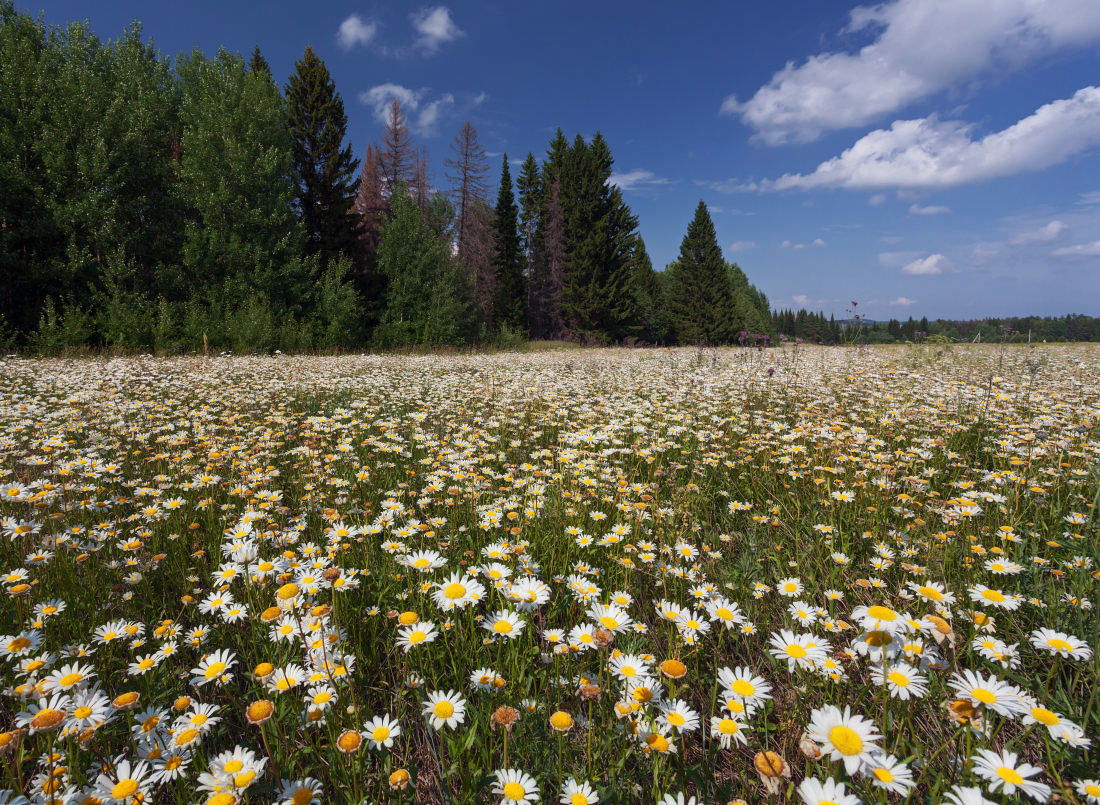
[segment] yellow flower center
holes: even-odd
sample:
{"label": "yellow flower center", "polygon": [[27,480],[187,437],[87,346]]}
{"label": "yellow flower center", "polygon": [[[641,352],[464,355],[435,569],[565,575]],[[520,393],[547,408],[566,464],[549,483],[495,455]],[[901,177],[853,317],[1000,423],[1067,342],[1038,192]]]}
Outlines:
{"label": "yellow flower center", "polygon": [[1011,768],[1002,766],[997,769],[996,772],[1001,779],[1013,785],[1018,786],[1024,782],[1023,777],[1015,770]]}
{"label": "yellow flower center", "polygon": [[674,726],[680,727],[684,725],[686,721],[683,715],[677,712],[668,713],[667,721]]}
{"label": "yellow flower center", "polygon": [[883,782],[891,782],[895,779],[893,774],[888,769],[882,768],[875,768],[873,771],[874,776],[879,780]]}
{"label": "yellow flower center", "polygon": [[570,799],[570,805],[588,805],[588,800],[586,796],[579,792],[573,794]]}
{"label": "yellow flower center", "polygon": [[972,697],[983,704],[987,705],[995,702],[997,698],[995,694],[987,689],[983,688],[976,688],[971,691]]}
{"label": "yellow flower center", "polygon": [[837,725],[829,731],[828,736],[831,743],[843,754],[847,756],[856,755],[860,753],[863,748],[863,741],[855,731],[848,727],[843,725]]}
{"label": "yellow flower center", "polygon": [[737,723],[731,719],[722,719],[718,725],[718,731],[725,735],[735,735],[739,730]]}
{"label": "yellow flower center", "polygon": [[573,720],[569,714],[563,711],[557,711],[551,715],[550,722],[553,727],[558,730],[565,730],[572,726]]}
{"label": "yellow flower center", "polygon": [[233,759],[224,764],[223,769],[224,773],[234,774],[242,770],[245,764],[239,760]]}
{"label": "yellow flower center", "polygon": [[502,792],[505,798],[515,800],[521,800],[526,796],[526,791],[524,787],[518,783],[514,782],[510,782],[503,786]]}
{"label": "yellow flower center", "polygon": [[1031,716],[1037,721],[1049,727],[1058,724],[1060,720],[1059,716],[1048,709],[1041,707],[1035,707],[1031,709]]}
{"label": "yellow flower center", "polygon": [[437,718],[444,719],[450,718],[454,714],[455,709],[452,703],[445,701],[440,701],[434,706],[433,711],[434,714]]}
{"label": "yellow flower center", "polygon": [[868,615],[873,618],[880,621],[894,621],[898,616],[896,612],[886,607],[880,606],[873,606],[868,609]]}
{"label": "yellow flower center", "polygon": [[309,805],[312,801],[314,796],[311,788],[301,788],[292,795],[291,802],[295,805]]}
{"label": "yellow flower center", "polygon": [[411,633],[408,637],[408,642],[416,644],[424,641],[427,636],[425,632],[418,630]]}
{"label": "yellow flower center", "polygon": [[211,679],[221,674],[226,669],[226,663],[218,661],[209,665],[204,672],[204,679]]}
{"label": "yellow flower center", "polygon": [[466,589],[463,585],[456,583],[452,583],[445,588],[443,592],[446,597],[452,600],[461,599],[466,593]]}
{"label": "yellow flower center", "polygon": [[505,619],[500,619],[495,622],[493,628],[495,632],[503,634],[511,632],[513,629],[511,622]]}
{"label": "yellow flower center", "polygon": [[1053,638],[1047,641],[1047,645],[1060,651],[1068,651],[1072,650],[1072,646],[1065,640],[1058,638]]}
{"label": "yellow flower center", "polygon": [[1006,598],[1002,593],[996,590],[987,589],[982,592],[982,596],[988,600],[997,603],[1005,602]]}
{"label": "yellow flower center", "polygon": [[256,771],[250,770],[235,776],[233,782],[235,787],[240,788],[245,788],[253,782],[256,776]]}
{"label": "yellow flower center", "polygon": [[786,653],[790,656],[797,659],[803,658],[807,656],[807,651],[803,646],[796,644],[790,644],[785,649]]}
{"label": "yellow flower center", "polygon": [[75,718],[80,719],[85,719],[89,717],[93,712],[91,707],[85,706],[81,706],[76,709],[73,714]]}
{"label": "yellow flower center", "polygon": [[908,677],[902,673],[897,671],[893,671],[888,676],[889,681],[895,685],[901,687],[906,687],[911,683]]}
{"label": "yellow flower center", "polygon": [[604,616],[599,618],[599,622],[606,628],[610,630],[618,628],[618,622],[613,618],[609,616]]}
{"label": "yellow flower center", "polygon": [[380,743],[386,740],[390,735],[390,730],[384,726],[379,726],[373,730],[372,735],[373,740]]}
{"label": "yellow flower center", "polygon": [[745,697],[753,695],[755,692],[755,687],[749,682],[745,680],[736,680],[733,684],[731,689],[737,694]]}
{"label": "yellow flower center", "polygon": [[111,793],[113,798],[119,800],[124,800],[130,798],[138,791],[139,785],[137,781],[133,779],[125,779],[118,782],[112,789]]}

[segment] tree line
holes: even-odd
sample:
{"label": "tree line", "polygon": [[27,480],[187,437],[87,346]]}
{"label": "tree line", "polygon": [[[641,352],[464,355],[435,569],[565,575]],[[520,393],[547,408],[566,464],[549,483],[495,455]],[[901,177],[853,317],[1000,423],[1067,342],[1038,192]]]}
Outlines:
{"label": "tree line", "polygon": [[828,344],[851,343],[895,343],[918,342],[936,338],[964,342],[1071,342],[1100,341],[1100,317],[1084,315],[1007,317],[964,320],[909,318],[905,320],[871,321],[864,318],[837,319],[802,309],[797,311],[789,310],[772,311],[773,327],[783,340],[800,339],[806,342]]}
{"label": "tree line", "polygon": [[348,139],[344,104],[322,59],[308,46],[285,85],[277,83],[258,46],[248,60],[222,49],[213,57],[196,50],[169,60],[154,49],[136,22],[116,40],[101,42],[83,23],[50,26],[0,1],[0,345],[53,351],[83,345],[178,351],[202,349],[302,350],[516,342],[526,339],[569,339],[586,343],[735,343],[746,332],[773,333],[768,301],[737,266],[724,261],[708,211],[701,201],[676,259],[665,271],[654,270],[639,232],[637,219],[612,181],[613,156],[604,136],[566,138],[559,128],[541,160],[528,152],[515,178],[506,153],[492,198],[489,161],[472,122],[462,124],[445,159],[444,183],[434,181],[427,152],[415,143],[404,111],[396,98],[389,105],[380,140],[357,153]]}

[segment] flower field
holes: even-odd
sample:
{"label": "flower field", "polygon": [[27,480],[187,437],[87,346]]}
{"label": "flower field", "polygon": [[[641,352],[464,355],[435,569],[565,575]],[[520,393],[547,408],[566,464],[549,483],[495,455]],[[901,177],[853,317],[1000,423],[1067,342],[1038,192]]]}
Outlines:
{"label": "flower field", "polygon": [[761,803],[1099,801],[1100,619],[1092,610],[1100,577],[1100,348],[1081,346],[842,349],[594,350],[501,355],[7,360],[0,362],[0,683],[0,802],[126,803],[535,802]]}

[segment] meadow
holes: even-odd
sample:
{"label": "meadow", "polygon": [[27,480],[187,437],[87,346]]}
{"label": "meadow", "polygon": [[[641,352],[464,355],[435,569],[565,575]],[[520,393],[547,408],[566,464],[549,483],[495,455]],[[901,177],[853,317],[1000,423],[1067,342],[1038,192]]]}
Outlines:
{"label": "meadow", "polygon": [[1097,597],[1100,476],[1100,348],[1093,345],[828,348],[789,345],[774,349],[579,350],[497,355],[0,359],[0,677],[0,802],[98,803],[559,802],[563,803],[900,802],[1100,801],[1095,737],[1100,724]]}

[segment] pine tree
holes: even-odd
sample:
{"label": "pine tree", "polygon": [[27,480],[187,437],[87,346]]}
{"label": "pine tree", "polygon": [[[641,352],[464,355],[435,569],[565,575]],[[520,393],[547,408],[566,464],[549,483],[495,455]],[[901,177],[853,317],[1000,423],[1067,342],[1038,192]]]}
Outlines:
{"label": "pine tree", "polygon": [[522,252],[526,260],[530,263],[534,249],[535,234],[539,225],[540,211],[543,192],[538,164],[533,154],[529,152],[521,168],[521,172],[516,181],[516,189],[518,193],[520,206],[519,225]]}
{"label": "pine tree", "polygon": [[306,254],[318,254],[326,263],[343,254],[356,263],[361,261],[359,235],[356,218],[350,214],[355,198],[354,179],[358,161],[353,157],[350,145],[343,145],[347,123],[342,100],[323,62],[308,45],[302,58],[298,62],[286,88],[287,126],[293,140],[293,151],[300,182],[298,204],[306,235]]}
{"label": "pine tree", "polygon": [[452,183],[450,195],[456,208],[457,251],[460,260],[467,260],[467,238],[473,207],[484,200],[487,189],[485,178],[488,171],[488,165],[484,149],[479,142],[476,128],[466,120],[451,144],[452,157],[446,160],[447,177]]}
{"label": "pine tree", "polygon": [[412,142],[407,119],[398,100],[394,97],[387,112],[383,136],[382,146],[379,153],[380,169],[387,196],[391,196],[399,184],[412,181],[415,168],[416,153]]}
{"label": "pine tree", "polygon": [[495,291],[494,317],[498,326],[517,331],[524,329],[526,321],[526,280],[518,224],[518,210],[514,196],[508,161],[506,152],[502,160],[502,168],[497,202],[494,213],[495,237],[493,260],[496,284]]}
{"label": "pine tree", "polygon": [[263,56],[258,45],[256,45],[251,55],[249,63],[249,71],[255,73],[260,73],[265,74],[268,78],[272,77],[270,66],[266,59]]}
{"label": "pine tree", "polygon": [[700,201],[681,244],[679,256],[671,270],[668,304],[679,342],[686,344],[717,344],[728,343],[735,337],[734,306],[729,275],[718,242],[712,219],[704,202]]}
{"label": "pine tree", "polygon": [[570,336],[562,310],[562,292],[564,280],[564,268],[567,258],[565,214],[561,204],[561,182],[555,177],[550,184],[541,219],[537,245],[532,259],[530,283],[533,287],[530,296],[531,304],[529,315],[532,338],[558,339]]}
{"label": "pine tree", "polygon": [[671,340],[671,326],[666,309],[663,277],[654,270],[642,237],[636,235],[631,259],[632,273],[632,286],[638,313],[637,337],[648,343],[655,344],[665,344]]}

